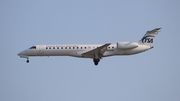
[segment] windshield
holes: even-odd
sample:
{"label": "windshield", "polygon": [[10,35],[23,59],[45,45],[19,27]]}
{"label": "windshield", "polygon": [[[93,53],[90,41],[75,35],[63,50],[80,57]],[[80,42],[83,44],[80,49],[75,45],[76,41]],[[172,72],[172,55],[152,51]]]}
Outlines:
{"label": "windshield", "polygon": [[28,49],[36,49],[36,46],[33,46]]}

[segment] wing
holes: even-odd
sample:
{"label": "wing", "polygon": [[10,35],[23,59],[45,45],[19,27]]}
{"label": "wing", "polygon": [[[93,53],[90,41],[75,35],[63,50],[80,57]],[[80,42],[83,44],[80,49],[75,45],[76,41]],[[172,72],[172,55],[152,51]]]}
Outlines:
{"label": "wing", "polygon": [[107,48],[111,43],[108,43],[103,45],[99,47],[97,47],[97,48],[87,52],[83,53],[82,56],[91,56],[97,59],[103,58],[102,57],[105,52],[106,52]]}

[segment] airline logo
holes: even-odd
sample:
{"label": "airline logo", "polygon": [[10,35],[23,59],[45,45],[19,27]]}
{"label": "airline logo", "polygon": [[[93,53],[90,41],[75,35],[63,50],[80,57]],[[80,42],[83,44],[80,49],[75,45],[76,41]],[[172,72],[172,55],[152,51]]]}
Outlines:
{"label": "airline logo", "polygon": [[142,43],[153,43],[153,37],[149,36],[144,37],[142,39]]}

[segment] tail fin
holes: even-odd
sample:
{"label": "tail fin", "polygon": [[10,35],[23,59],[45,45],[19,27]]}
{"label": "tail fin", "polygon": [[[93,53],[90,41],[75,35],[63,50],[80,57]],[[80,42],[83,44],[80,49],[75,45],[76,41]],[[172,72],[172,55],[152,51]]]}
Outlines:
{"label": "tail fin", "polygon": [[143,37],[139,42],[139,43],[144,44],[151,46],[152,46],[155,36],[157,35],[161,28],[156,28],[150,31],[147,31],[145,35]]}

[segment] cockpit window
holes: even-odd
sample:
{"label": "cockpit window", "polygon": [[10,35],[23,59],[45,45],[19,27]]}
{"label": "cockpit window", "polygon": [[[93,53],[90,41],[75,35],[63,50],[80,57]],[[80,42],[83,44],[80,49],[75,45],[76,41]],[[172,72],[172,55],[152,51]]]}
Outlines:
{"label": "cockpit window", "polygon": [[32,47],[29,48],[31,49],[36,49],[36,46],[32,46]]}

